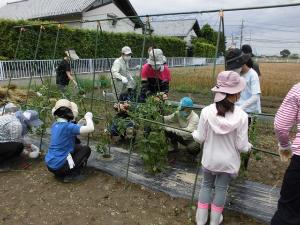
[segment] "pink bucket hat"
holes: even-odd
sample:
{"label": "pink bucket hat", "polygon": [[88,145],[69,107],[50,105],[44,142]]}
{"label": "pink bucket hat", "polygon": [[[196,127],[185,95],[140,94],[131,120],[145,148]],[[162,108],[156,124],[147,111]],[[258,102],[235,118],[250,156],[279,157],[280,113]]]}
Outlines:
{"label": "pink bucket hat", "polygon": [[217,84],[215,87],[211,89],[215,94],[214,102],[218,102],[221,101],[226,98],[226,94],[235,94],[240,92],[245,89],[246,84],[246,80],[237,73],[233,71],[224,71],[220,73],[219,72],[217,79]]}

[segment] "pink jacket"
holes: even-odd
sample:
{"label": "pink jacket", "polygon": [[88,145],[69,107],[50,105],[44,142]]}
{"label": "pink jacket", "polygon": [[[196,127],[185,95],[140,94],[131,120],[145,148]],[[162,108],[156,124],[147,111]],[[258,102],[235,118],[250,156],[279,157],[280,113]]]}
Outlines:
{"label": "pink jacket", "polygon": [[295,125],[297,125],[297,129],[298,131],[294,140],[291,147],[294,155],[300,155],[300,131],[299,133],[300,125],[300,82],[299,84],[294,85],[285,98],[282,103],[276,114],[274,124],[275,131],[280,145],[283,147],[288,147],[290,143],[289,135],[291,128]]}
{"label": "pink jacket", "polygon": [[213,172],[223,172],[231,174],[237,174],[240,167],[240,152],[246,152],[252,147],[248,141],[248,116],[239,106],[235,106],[234,112],[230,112],[226,113],[225,117],[217,116],[216,104],[211,104],[203,109],[200,116],[199,124],[194,136],[195,142],[204,143],[202,161],[202,166],[206,169]]}

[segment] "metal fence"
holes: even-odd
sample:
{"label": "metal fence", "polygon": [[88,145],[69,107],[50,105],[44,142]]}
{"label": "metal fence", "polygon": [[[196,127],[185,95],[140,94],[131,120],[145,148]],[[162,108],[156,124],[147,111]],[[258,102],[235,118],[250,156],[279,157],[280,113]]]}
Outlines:
{"label": "metal fence", "polygon": [[[55,60],[28,60],[6,61],[0,61],[0,80],[7,80],[11,77],[13,79],[21,79],[33,77],[44,77],[56,74],[55,73],[55,69],[60,61],[59,59]],[[71,66],[73,71],[77,74],[90,74],[94,72],[94,66],[96,72],[108,72],[115,59],[113,58],[105,59],[107,58],[100,58],[98,59],[81,59],[71,62]],[[202,66],[209,65],[213,64],[214,60],[213,58],[207,58],[185,57],[173,57],[167,59],[167,63],[169,67],[179,67]],[[131,70],[139,69],[140,65],[146,64],[146,59],[138,58],[134,58],[130,60],[129,66]],[[217,58],[217,64],[224,64],[224,58]]]}

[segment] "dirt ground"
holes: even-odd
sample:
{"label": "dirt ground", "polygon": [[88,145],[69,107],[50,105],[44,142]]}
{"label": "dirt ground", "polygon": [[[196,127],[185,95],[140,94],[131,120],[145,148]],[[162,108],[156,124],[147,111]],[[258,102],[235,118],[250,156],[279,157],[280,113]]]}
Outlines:
{"label": "dirt ground", "polygon": [[[170,225],[196,224],[188,220],[189,206],[189,200],[172,198],[164,193],[154,192],[140,185],[129,184],[128,188],[124,191],[124,180],[116,178],[104,173],[90,169],[86,171],[88,179],[80,183],[66,184],[56,181],[52,175],[47,170],[42,161],[32,162],[30,168],[24,171],[4,172],[0,173],[0,225],[6,225],[49,224],[58,225],[63,224],[82,225],[86,224],[93,225]],[[225,211],[223,225],[264,225],[244,215],[228,211]],[[194,219],[194,211],[192,215]]]}

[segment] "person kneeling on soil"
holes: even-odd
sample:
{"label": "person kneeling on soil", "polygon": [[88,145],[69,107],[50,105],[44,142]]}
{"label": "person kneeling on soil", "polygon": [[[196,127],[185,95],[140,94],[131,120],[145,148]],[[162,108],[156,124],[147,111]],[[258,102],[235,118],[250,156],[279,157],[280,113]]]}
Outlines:
{"label": "person kneeling on soil", "polygon": [[24,112],[18,111],[13,114],[7,114],[0,117],[0,165],[5,167],[9,166],[9,162],[10,162],[17,157],[22,153],[29,156],[31,158],[37,158],[40,151],[38,147],[25,141],[25,137],[29,130],[33,127],[38,127],[42,125],[42,121],[38,118],[38,112],[31,110],[27,110]]}
{"label": "person kneeling on soil", "polygon": [[134,123],[130,118],[128,114],[130,106],[130,102],[124,101],[126,102],[115,103],[114,108],[117,112],[116,116],[113,119],[112,123],[109,127],[108,130],[115,142],[119,137],[123,142],[125,139],[129,139],[133,138],[134,134]]}
{"label": "person kneeling on soil", "polygon": [[53,114],[58,117],[57,118],[56,122],[52,125],[51,130],[51,136],[49,148],[47,153],[45,157],[45,161],[49,171],[53,173],[55,177],[64,182],[68,182],[77,181],[83,180],[84,176],[80,174],[81,169],[86,166],[91,150],[88,146],[75,145],[75,139],[77,135],[90,133],[94,131],[94,124],[92,118],[93,117],[92,113],[88,112],[85,114],[84,118],[86,121],[86,125],[82,126],[72,123],[72,121],[74,118],[72,106],[71,102],[65,99],[61,99],[56,102],[55,106],[52,110]]}
{"label": "person kneeling on soil", "polygon": [[197,129],[199,119],[198,115],[189,107],[193,107],[193,103],[192,99],[188,97],[181,98],[179,109],[174,113],[168,116],[164,116],[164,120],[165,124],[170,125],[186,130],[187,132],[173,128],[165,127],[166,132],[166,136],[168,137],[173,148],[173,152],[178,152],[178,142],[186,147],[189,153],[196,155],[200,149],[200,145],[194,141],[193,137],[190,133]]}

